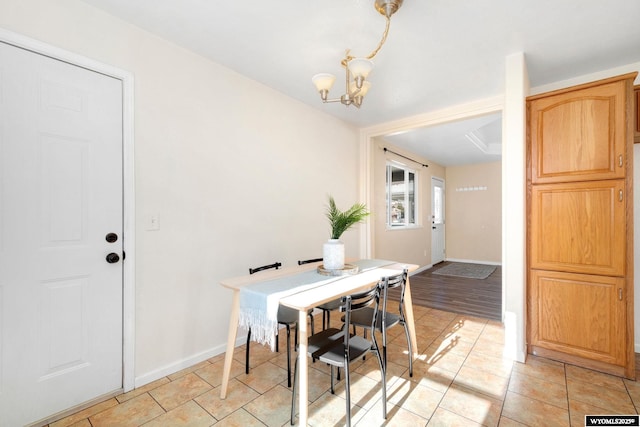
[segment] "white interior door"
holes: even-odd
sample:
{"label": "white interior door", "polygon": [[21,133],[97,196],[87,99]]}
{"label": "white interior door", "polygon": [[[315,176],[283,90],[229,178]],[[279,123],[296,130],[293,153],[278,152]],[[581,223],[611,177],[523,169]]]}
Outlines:
{"label": "white interior door", "polygon": [[445,260],[445,203],[444,180],[434,177],[432,177],[432,233],[432,265],[434,265]]}
{"label": "white interior door", "polygon": [[[0,42],[0,426],[16,426],[34,422],[122,387],[123,270],[122,265],[123,195],[122,176],[122,81]],[[108,233],[113,233],[118,239],[110,243]],[[105,258],[111,253],[111,264]]]}

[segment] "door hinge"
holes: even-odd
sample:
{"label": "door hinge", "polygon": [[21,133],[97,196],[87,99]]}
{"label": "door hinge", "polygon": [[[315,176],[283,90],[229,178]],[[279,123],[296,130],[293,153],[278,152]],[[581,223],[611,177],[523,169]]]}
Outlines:
{"label": "door hinge", "polygon": [[618,297],[621,302],[623,299],[623,292],[622,288],[619,288],[618,291]]}
{"label": "door hinge", "polygon": [[623,191],[621,190],[619,190],[619,201],[622,202],[623,200]]}
{"label": "door hinge", "polygon": [[623,156],[621,155],[619,155],[619,167],[622,167],[623,165]]}

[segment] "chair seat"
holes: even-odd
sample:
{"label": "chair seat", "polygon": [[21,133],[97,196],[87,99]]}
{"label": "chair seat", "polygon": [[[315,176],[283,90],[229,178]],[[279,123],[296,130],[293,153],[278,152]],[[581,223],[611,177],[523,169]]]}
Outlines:
{"label": "chair seat", "polygon": [[[374,310],[369,307],[367,307],[357,311],[354,311],[351,315],[351,324],[356,326],[365,328],[370,329],[372,324],[372,319],[374,314]],[[396,325],[400,323],[401,317],[396,314],[387,312],[386,317],[386,325],[387,329]],[[382,316],[379,315],[377,319],[375,327],[378,331],[382,331]],[[344,321],[344,316],[342,320]]]}
{"label": "chair seat", "polygon": [[341,304],[341,300],[340,299],[336,299],[320,305],[317,307],[323,310],[335,310],[339,308]]}
{"label": "chair seat", "polygon": [[[323,352],[318,359],[322,362],[339,367],[344,367],[345,363],[345,346],[341,339],[331,347]],[[370,341],[362,337],[351,335],[349,342],[349,363],[362,356],[371,350],[372,346]]]}
{"label": "chair seat", "polygon": [[285,324],[293,324],[298,321],[299,313],[298,311],[286,306],[279,305],[277,315],[277,319],[278,323]]}
{"label": "chair seat", "polygon": [[330,315],[331,311],[338,310],[341,304],[341,299],[336,299],[331,301],[330,301],[320,305],[316,308],[322,309],[323,321],[323,329],[330,328]]}
{"label": "chair seat", "polygon": [[[277,318],[278,323],[283,324],[288,324],[292,325],[299,321],[299,311],[282,305],[279,305],[278,309]],[[313,310],[308,310],[307,315],[311,314]]]}
{"label": "chair seat", "polygon": [[342,342],[344,333],[343,330],[335,328],[330,328],[322,331],[313,335],[308,337],[308,346],[307,344],[308,355],[315,358],[316,353],[319,353],[325,350],[326,347],[333,346],[337,341]]}

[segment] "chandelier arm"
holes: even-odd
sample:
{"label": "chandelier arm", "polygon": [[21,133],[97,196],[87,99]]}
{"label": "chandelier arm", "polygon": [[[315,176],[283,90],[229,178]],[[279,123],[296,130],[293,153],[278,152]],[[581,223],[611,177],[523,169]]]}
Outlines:
{"label": "chandelier arm", "polygon": [[387,38],[390,26],[390,17],[385,15],[386,23],[384,32],[380,41],[378,45],[366,58],[370,60],[374,58],[380,50],[385,42]]}
{"label": "chandelier arm", "polygon": [[[349,93],[349,89],[350,77],[350,72],[348,62],[348,60],[345,65],[345,91],[348,95]],[[348,53],[350,51],[347,51],[346,54],[347,58],[349,56]]]}

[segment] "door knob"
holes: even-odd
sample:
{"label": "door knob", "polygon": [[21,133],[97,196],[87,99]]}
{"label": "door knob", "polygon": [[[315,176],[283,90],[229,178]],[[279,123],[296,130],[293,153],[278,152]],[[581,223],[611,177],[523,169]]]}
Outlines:
{"label": "door knob", "polygon": [[117,241],[118,239],[118,238],[117,234],[113,233],[108,233],[105,237],[106,241],[110,243],[113,243]]}
{"label": "door knob", "polygon": [[109,253],[106,257],[106,261],[109,263],[117,263],[120,259],[119,255],[115,253]]}

